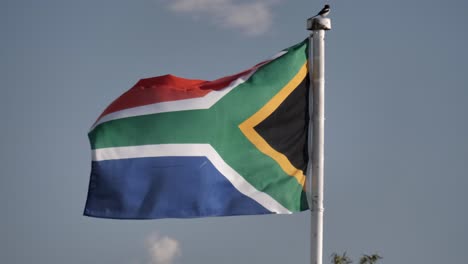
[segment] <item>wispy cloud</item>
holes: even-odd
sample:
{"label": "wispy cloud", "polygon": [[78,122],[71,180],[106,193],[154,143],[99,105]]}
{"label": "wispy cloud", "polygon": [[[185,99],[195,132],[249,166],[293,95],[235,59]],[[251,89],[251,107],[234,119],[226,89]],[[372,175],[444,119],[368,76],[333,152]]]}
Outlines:
{"label": "wispy cloud", "polygon": [[273,23],[273,16],[271,8],[272,4],[276,3],[279,0],[253,0],[246,2],[247,1],[225,0],[171,0],[168,6],[170,10],[175,12],[191,14],[195,16],[202,16],[208,18],[212,22],[227,28],[239,29],[244,33],[248,35],[259,35],[268,31]]}
{"label": "wispy cloud", "polygon": [[172,238],[165,236],[161,236],[156,233],[149,236],[146,241],[146,244],[149,255],[150,260],[150,264],[172,264],[176,258],[181,255],[181,251],[180,246],[178,241]]}

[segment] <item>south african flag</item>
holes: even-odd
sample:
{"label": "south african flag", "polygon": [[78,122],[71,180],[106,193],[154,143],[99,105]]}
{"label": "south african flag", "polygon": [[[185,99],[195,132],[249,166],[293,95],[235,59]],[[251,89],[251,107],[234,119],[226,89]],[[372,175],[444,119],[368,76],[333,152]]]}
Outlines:
{"label": "south african flag", "polygon": [[96,217],[125,219],[184,218],[215,216],[266,214],[287,214],[308,209],[305,191],[305,174],[307,163],[308,99],[309,85],[307,55],[307,40],[284,50],[271,59],[240,73],[212,81],[186,79],[170,75],[143,79],[108,106],[91,128],[89,138],[92,150],[92,165],[88,195],[84,215]]}

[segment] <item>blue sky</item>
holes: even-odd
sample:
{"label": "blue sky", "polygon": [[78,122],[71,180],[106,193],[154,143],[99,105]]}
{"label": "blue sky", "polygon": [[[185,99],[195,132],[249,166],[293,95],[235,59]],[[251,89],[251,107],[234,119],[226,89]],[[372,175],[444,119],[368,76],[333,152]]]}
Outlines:
{"label": "blue sky", "polygon": [[[173,264],[211,263],[308,263],[309,215],[224,217],[188,220],[116,221],[89,218],[82,216],[90,173],[90,152],[87,136],[88,129],[107,104],[142,78],[170,73],[187,78],[212,79],[238,72],[306,38],[305,21],[324,5],[322,1],[251,0],[157,0],[115,1],[1,0],[0,5],[0,79],[2,83],[0,106],[2,121],[0,132],[0,199],[2,206],[0,221],[0,263],[114,263],[131,264],[150,263]],[[327,263],[330,253],[347,251],[354,259],[363,253],[379,252],[384,258],[381,263],[459,263],[466,259],[464,251],[468,242],[468,214],[466,210],[468,179],[468,91],[466,81],[468,36],[466,32],[468,2],[459,0],[396,1],[331,1],[333,30],[327,33],[326,87],[325,254]]]}

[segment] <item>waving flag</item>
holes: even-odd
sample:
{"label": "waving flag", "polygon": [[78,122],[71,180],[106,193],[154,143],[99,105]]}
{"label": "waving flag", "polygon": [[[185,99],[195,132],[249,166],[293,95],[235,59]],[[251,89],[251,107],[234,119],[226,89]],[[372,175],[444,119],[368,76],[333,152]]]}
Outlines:
{"label": "waving flag", "polygon": [[129,219],[168,218],[185,218],[215,216],[263,214],[287,214],[308,209],[304,188],[307,159],[308,95],[307,40],[281,52],[272,59],[240,73],[213,81],[191,80],[169,75],[140,80],[136,85],[117,99],[102,113],[89,132],[89,138],[92,150],[92,168],[85,215],[97,217]]}

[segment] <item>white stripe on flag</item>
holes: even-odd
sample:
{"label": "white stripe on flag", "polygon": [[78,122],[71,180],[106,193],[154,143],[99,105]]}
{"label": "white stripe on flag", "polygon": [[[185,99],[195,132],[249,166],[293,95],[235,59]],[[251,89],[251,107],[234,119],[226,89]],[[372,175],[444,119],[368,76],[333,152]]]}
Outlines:
{"label": "white stripe on flag", "polygon": [[256,201],[268,210],[278,214],[291,214],[291,212],[266,193],[259,191],[248,182],[222,159],[222,158],[210,144],[162,144],[158,145],[150,145],[123,147],[108,148],[96,149],[92,151],[92,161],[98,161],[150,157],[165,157],[169,156],[176,157],[181,157],[194,156],[207,157],[218,171],[227,178],[227,179],[238,191]]}

